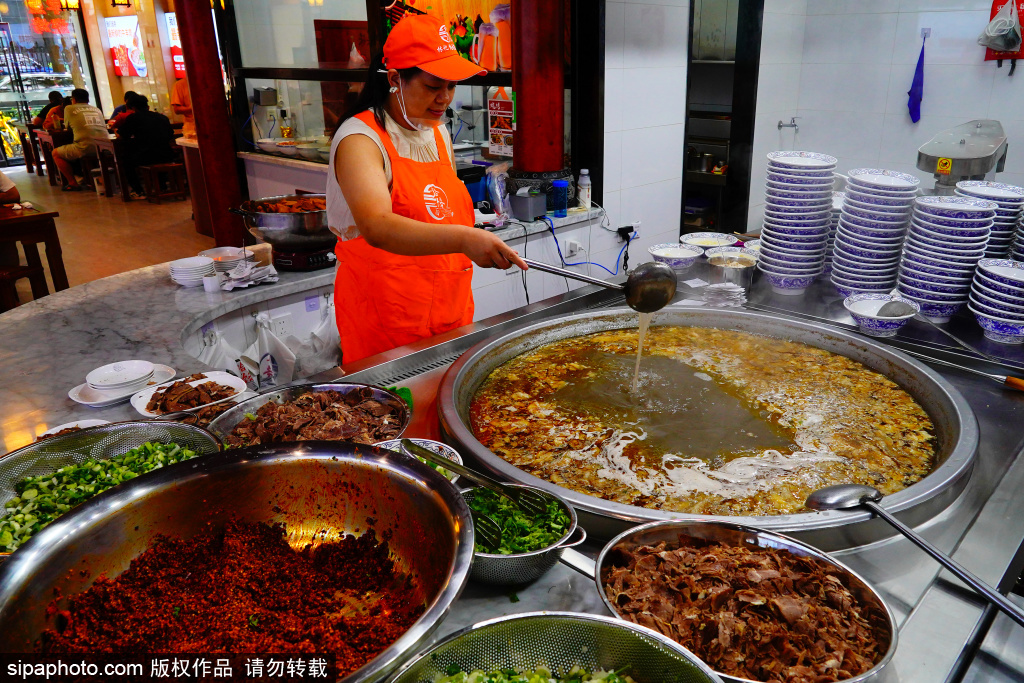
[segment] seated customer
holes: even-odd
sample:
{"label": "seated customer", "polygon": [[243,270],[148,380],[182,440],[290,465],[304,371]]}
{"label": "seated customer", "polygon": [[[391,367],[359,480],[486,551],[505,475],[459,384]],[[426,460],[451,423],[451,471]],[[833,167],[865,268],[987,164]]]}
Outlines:
{"label": "seated customer", "polygon": [[42,125],[44,130],[51,132],[62,130],[64,126],[64,110],[72,103],[70,97],[67,97],[49,111]]}
{"label": "seated customer", "polygon": [[133,91],[126,91],[124,97],[124,104],[120,105],[115,108],[113,113],[108,121],[108,126],[112,129],[116,129],[124,119],[126,119],[131,112],[129,110],[127,105],[131,97],[138,94]]}
{"label": "seated customer", "polygon": [[63,188],[66,191],[76,191],[82,189],[73,171],[72,163],[87,156],[96,157],[95,139],[109,138],[104,117],[101,110],[89,104],[89,92],[83,89],[75,89],[72,93],[72,105],[65,107],[64,115],[65,125],[74,132],[74,141],[70,144],[58,147],[53,150],[54,160],[65,181]]}
{"label": "seated customer", "polygon": [[51,91],[48,96],[49,103],[41,109],[37,116],[33,118],[32,123],[37,126],[43,125],[50,111],[54,108],[61,105],[63,101],[63,97],[59,91]]}
{"label": "seated customer", "polygon": [[117,129],[119,137],[125,140],[125,149],[127,165],[126,174],[133,199],[144,196],[137,169],[141,166],[171,162],[173,158],[171,144],[174,134],[171,124],[168,118],[162,114],[149,110],[149,100],[145,96],[134,94],[127,102],[129,114]]}

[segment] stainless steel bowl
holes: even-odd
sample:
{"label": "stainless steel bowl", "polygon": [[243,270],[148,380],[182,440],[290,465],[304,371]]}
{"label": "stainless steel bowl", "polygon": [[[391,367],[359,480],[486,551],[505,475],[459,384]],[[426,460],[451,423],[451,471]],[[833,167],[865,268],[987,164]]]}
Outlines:
{"label": "stainless steel bowl", "polygon": [[281,195],[243,202],[240,209],[231,209],[244,217],[246,226],[250,233],[280,250],[287,251],[312,251],[332,247],[337,239],[328,226],[326,211],[316,211],[292,213],[264,213],[256,210],[259,203],[302,199],[311,197],[326,198],[325,194],[308,194],[306,195]]}
{"label": "stainless steel bowl", "polygon": [[400,430],[396,438],[400,437],[411,421],[412,411],[402,398],[393,392],[372,385],[357,383],[338,383],[322,384],[309,383],[289,385],[276,390],[267,391],[239,403],[215,418],[207,428],[224,443],[226,438],[245,417],[247,413],[255,413],[261,406],[271,401],[282,404],[295,399],[307,393],[334,390],[345,394],[356,389],[369,388],[373,390],[373,398],[378,401],[392,405],[399,409]]}
{"label": "stainless steel bowl", "polygon": [[[695,326],[737,330],[800,342],[849,357],[895,381],[924,407],[934,424],[938,438],[937,464],[932,473],[916,484],[883,499],[886,508],[911,525],[920,524],[947,507],[964,490],[972,470],[979,439],[978,423],[965,398],[947,381],[925,365],[893,349],[862,336],[747,311],[666,309],[655,315],[653,325]],[[536,487],[558,494],[577,509],[581,524],[592,538],[606,540],[637,524],[673,519],[707,519],[701,516],[630,506],[575,492],[524,472],[492,453],[475,438],[470,427],[469,410],[473,396],[490,373],[504,362],[550,342],[601,331],[637,327],[637,313],[625,308],[608,311],[592,312],[543,321],[482,342],[466,352],[447,371],[438,390],[439,419],[447,440],[496,478]],[[824,549],[850,548],[894,535],[892,529],[863,511],[829,511],[773,516],[715,517],[770,530],[787,532]]]}
{"label": "stainless steel bowl", "polygon": [[456,665],[464,671],[506,669],[530,671],[543,664],[556,674],[566,674],[576,665],[591,671],[629,668],[628,674],[640,682],[716,683],[722,681],[710,668],[685,649],[655,631],[624,621],[602,616],[564,612],[535,612],[502,617],[474,624],[449,636],[408,663],[391,679],[391,683],[422,683],[444,675],[447,666]]}
{"label": "stainless steel bowl", "polygon": [[[557,563],[565,549],[576,547],[586,540],[586,532],[578,527],[576,511],[565,500],[546,491],[539,491],[540,495],[549,496],[557,502],[569,516],[571,521],[570,528],[554,545],[531,552],[507,555],[479,552],[474,552],[471,580],[492,585],[505,586],[521,585],[537,580]],[[466,488],[460,491],[468,503],[472,501],[477,488]]]}
{"label": "stainless steel bowl", "polygon": [[[445,615],[468,579],[474,544],[470,511],[456,489],[435,470],[413,459],[373,447],[333,442],[306,442],[227,451],[143,475],[80,506],[32,538],[0,568],[0,652],[31,652],[40,632],[53,624],[46,612],[55,595],[72,596],[84,591],[100,576],[117,577],[157,534],[188,538],[212,525],[223,525],[228,510],[237,520],[285,524],[290,545],[297,548],[374,528],[378,534],[390,534],[388,542],[398,568],[412,575],[426,605],[424,615],[401,637],[369,663],[342,680],[347,682],[377,680],[387,674],[405,654],[419,648]],[[66,609],[67,596],[58,605]]]}
{"label": "stainless steel bowl", "polygon": [[[874,588],[855,572],[823,552],[789,537],[738,523],[714,521],[670,521],[645,524],[626,531],[610,541],[601,551],[595,563],[579,553],[570,552],[563,556],[563,561],[574,569],[594,579],[602,599],[611,613],[618,616],[617,608],[608,598],[604,588],[602,576],[606,567],[611,567],[617,554],[643,546],[653,545],[664,541],[671,548],[678,547],[678,536],[683,535],[736,546],[754,546],[787,550],[795,555],[813,557],[838,569],[845,577],[844,584],[862,605],[870,605],[885,615],[886,623],[877,637],[889,639],[884,656],[872,669],[858,676],[846,679],[842,683],[881,683],[897,680],[895,668],[888,665],[897,649],[898,631],[895,615]],[[758,683],[747,679],[739,678],[716,672],[724,680],[739,683]]]}

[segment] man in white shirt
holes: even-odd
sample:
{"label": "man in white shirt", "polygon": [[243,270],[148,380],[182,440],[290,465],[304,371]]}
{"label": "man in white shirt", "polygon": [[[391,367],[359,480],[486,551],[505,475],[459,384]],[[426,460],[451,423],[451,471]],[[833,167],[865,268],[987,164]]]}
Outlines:
{"label": "man in white shirt", "polygon": [[109,137],[105,118],[102,111],[89,103],[89,92],[83,89],[75,89],[72,93],[72,104],[64,108],[64,124],[74,132],[74,142],[53,149],[54,160],[65,181],[62,189],[66,191],[76,191],[81,189],[74,174],[72,163],[88,156],[96,156],[95,140]]}

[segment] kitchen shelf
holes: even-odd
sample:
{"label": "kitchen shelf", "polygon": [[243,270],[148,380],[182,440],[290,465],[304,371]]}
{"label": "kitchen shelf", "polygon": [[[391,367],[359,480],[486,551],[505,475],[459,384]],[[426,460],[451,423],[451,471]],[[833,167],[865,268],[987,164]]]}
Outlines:
{"label": "kitchen shelf", "polygon": [[716,174],[698,171],[687,170],[685,177],[686,181],[698,184],[724,187],[726,184],[727,174]]}

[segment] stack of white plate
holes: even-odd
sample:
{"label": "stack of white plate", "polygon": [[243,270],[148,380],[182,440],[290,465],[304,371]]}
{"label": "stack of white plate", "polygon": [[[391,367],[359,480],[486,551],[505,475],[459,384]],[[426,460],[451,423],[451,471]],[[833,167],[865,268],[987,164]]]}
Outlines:
{"label": "stack of white plate", "polygon": [[910,232],[905,242],[900,270],[898,289],[903,296],[918,303],[923,315],[935,322],[945,322],[967,302],[975,267],[984,256],[997,206],[994,202],[967,197],[949,196],[926,196],[917,198]]}
{"label": "stack of white plate", "polygon": [[830,220],[830,230],[826,246],[826,250],[824,264],[824,274],[830,274],[832,270],[833,256],[836,236],[841,215],[842,204],[846,196],[844,192],[833,191],[832,196],[832,206]]}
{"label": "stack of white plate", "polygon": [[68,394],[71,399],[79,403],[96,408],[110,406],[130,399],[132,395],[152,384],[164,382],[174,377],[177,372],[171,367],[140,360],[127,360],[113,363],[96,368],[87,374],[86,382],[71,389]]}
{"label": "stack of white plate", "polygon": [[1006,344],[1017,344],[1024,343],[1024,264],[1016,261],[1001,259],[982,259],[978,264],[972,284],[970,298],[968,306],[983,329],[985,337],[993,341]]}
{"label": "stack of white plate", "polygon": [[1004,258],[1010,252],[1024,207],[1024,188],[991,181],[970,181],[958,181],[955,191],[957,195],[991,201],[997,203],[996,214],[985,254],[986,258]]}
{"label": "stack of white plate", "polygon": [[758,269],[762,271],[776,293],[791,295],[801,294],[823,270],[831,224],[832,198],[836,158],[825,154],[802,151],[778,151],[768,154],[765,211],[761,234]]}
{"label": "stack of white plate", "polygon": [[217,273],[214,259],[204,256],[197,256],[178,260],[170,263],[171,278],[175,283],[187,287],[202,286],[202,278],[207,275],[211,275]]}
{"label": "stack of white plate", "polygon": [[831,280],[839,293],[845,297],[862,292],[889,292],[896,283],[899,259],[920,180],[913,175],[882,169],[861,168],[850,171],[834,246]]}
{"label": "stack of white plate", "polygon": [[232,270],[243,260],[247,258],[247,253],[249,259],[255,258],[251,252],[239,247],[217,247],[202,252],[197,256],[210,258],[214,261],[214,265],[217,272],[228,272]]}

